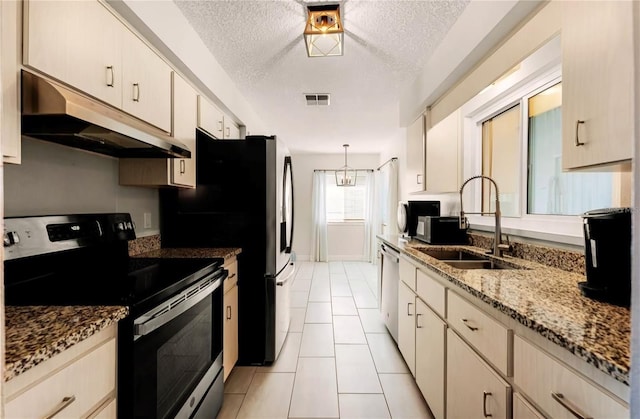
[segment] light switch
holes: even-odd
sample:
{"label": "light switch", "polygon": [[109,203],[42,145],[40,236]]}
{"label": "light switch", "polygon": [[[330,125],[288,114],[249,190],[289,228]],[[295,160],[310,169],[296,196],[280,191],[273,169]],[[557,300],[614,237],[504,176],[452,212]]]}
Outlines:
{"label": "light switch", "polygon": [[152,218],[151,213],[144,213],[144,227],[145,229],[152,228]]}

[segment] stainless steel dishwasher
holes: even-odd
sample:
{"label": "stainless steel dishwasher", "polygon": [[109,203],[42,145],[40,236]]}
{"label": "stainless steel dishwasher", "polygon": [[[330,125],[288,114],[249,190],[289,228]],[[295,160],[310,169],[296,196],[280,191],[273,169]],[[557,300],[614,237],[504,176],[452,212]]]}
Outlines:
{"label": "stainless steel dishwasher", "polygon": [[380,245],[381,263],[381,313],[387,328],[393,338],[397,343],[398,333],[398,297],[399,275],[399,259],[400,253],[384,243]]}

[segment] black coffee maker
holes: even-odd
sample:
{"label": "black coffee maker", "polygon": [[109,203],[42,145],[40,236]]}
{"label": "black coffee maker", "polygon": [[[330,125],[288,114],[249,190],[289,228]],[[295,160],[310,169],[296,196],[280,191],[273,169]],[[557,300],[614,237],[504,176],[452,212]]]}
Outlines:
{"label": "black coffee maker", "polygon": [[629,306],[631,294],[631,208],[607,208],[588,211],[582,214],[585,243],[586,281],[578,284],[582,294],[590,298],[622,306]]}

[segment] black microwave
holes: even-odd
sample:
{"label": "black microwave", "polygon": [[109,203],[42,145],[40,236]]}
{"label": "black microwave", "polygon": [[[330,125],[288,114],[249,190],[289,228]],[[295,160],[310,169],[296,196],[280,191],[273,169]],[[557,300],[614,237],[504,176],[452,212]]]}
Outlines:
{"label": "black microwave", "polygon": [[467,229],[460,229],[459,218],[450,216],[420,216],[418,219],[415,238],[429,244],[468,244]]}
{"label": "black microwave", "polygon": [[418,217],[423,216],[440,216],[440,201],[409,201],[407,202],[399,202],[397,218],[398,218],[398,227],[402,235],[412,237],[416,235],[416,229],[418,221]]}

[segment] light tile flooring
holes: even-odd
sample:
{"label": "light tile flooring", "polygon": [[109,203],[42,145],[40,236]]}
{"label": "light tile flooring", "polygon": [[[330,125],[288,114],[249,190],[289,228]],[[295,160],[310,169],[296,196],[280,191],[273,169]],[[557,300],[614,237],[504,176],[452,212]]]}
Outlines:
{"label": "light tile flooring", "polygon": [[336,262],[324,263],[300,262],[292,288],[292,317],[288,337],[276,362],[270,367],[236,367],[226,381],[223,407],[217,418],[395,418],[431,418],[426,405],[394,342],[381,319],[378,308],[375,265],[361,262]]}

